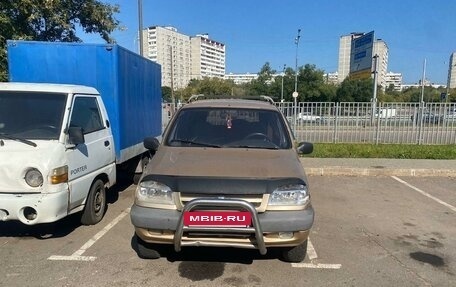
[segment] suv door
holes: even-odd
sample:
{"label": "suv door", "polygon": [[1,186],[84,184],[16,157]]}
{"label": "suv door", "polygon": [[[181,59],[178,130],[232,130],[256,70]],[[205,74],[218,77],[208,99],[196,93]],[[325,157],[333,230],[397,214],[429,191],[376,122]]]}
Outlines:
{"label": "suv door", "polygon": [[72,109],[70,117],[70,127],[82,127],[84,136],[85,143],[77,145],[74,149],[68,149],[67,151],[70,194],[70,202],[69,206],[70,210],[83,204],[88,193],[93,180],[98,174],[97,170],[115,162],[115,154],[113,138],[110,130],[107,126],[107,120],[104,116],[100,107],[102,99],[98,96],[86,95],[75,95],[73,100]]}

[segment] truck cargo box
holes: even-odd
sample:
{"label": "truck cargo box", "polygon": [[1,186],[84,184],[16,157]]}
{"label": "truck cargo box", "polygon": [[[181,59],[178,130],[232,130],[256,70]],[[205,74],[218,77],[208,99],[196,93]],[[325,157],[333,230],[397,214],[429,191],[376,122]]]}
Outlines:
{"label": "truck cargo box", "polygon": [[160,136],[162,130],[161,103],[161,66],[118,45],[112,44],[95,44],[27,41],[8,40],[7,45],[9,72],[9,81],[14,82],[32,82],[43,83],[76,84],[94,87],[100,92],[109,117],[115,144],[117,163],[123,162],[145,151],[142,143],[144,138],[148,136]]}

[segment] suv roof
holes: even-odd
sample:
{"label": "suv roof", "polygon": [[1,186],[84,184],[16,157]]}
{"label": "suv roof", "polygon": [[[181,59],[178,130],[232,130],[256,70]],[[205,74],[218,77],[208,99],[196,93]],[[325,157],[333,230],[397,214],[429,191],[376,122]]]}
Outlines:
{"label": "suv roof", "polygon": [[194,108],[207,107],[224,108],[228,107],[235,108],[260,109],[265,110],[278,110],[275,106],[268,102],[257,100],[235,99],[210,99],[208,100],[202,100],[194,101],[183,106],[183,108]]}

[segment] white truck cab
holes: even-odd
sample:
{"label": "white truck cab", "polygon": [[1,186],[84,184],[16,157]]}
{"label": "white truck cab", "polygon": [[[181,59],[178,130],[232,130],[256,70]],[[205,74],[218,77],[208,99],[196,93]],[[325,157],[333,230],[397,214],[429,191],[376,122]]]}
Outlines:
{"label": "white truck cab", "polygon": [[116,159],[114,143],[109,120],[103,101],[95,88],[75,85],[26,83],[0,83],[0,221],[17,220],[29,225],[56,221],[70,214],[82,211],[81,223],[89,225],[101,221],[105,211],[106,201],[105,189],[116,183]]}

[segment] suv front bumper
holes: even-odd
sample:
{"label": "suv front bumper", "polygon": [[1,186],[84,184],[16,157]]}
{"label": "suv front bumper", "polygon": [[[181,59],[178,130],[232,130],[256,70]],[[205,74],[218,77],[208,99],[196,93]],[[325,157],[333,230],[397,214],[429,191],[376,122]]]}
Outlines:
{"label": "suv front bumper", "polygon": [[[310,203],[305,209],[293,211],[267,211],[259,214],[250,203],[242,200],[228,200],[196,199],[186,204],[183,211],[148,208],[133,205],[130,214],[132,223],[135,227],[136,234],[144,241],[150,243],[173,244],[176,251],[180,251],[180,246],[210,246],[227,247],[250,248],[259,249],[261,254],[266,254],[266,247],[282,247],[299,245],[307,239],[314,220],[314,211]],[[183,212],[200,207],[215,206],[220,207],[239,207],[250,212],[252,216],[252,228],[194,228],[183,226]],[[254,236],[248,236],[249,232]]]}

